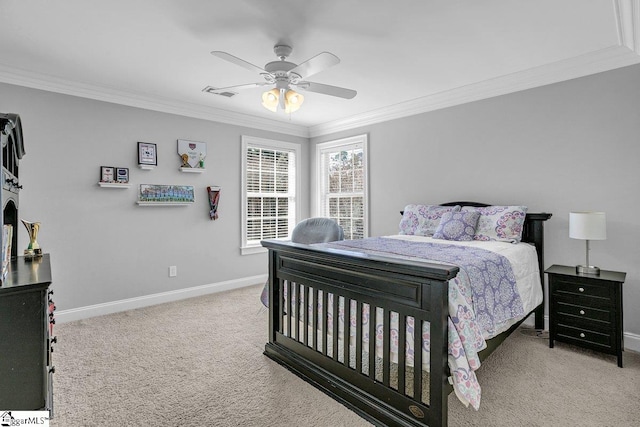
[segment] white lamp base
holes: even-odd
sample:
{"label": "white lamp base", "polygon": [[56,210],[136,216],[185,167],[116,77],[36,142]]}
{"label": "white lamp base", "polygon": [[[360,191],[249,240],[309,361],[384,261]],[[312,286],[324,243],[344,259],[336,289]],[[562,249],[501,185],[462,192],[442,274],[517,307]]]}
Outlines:
{"label": "white lamp base", "polygon": [[576,267],[576,273],[579,274],[599,275],[600,273],[600,268],[593,266],[585,266],[579,265],[577,266]]}

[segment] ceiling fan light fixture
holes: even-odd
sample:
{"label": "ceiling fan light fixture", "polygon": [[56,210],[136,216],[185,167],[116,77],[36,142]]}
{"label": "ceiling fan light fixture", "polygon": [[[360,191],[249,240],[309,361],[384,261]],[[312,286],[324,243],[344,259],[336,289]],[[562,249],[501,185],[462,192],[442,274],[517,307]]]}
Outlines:
{"label": "ceiling fan light fixture", "polygon": [[[304,96],[290,89],[284,92],[284,111],[287,113],[292,113],[298,110],[304,101]],[[267,109],[273,112],[277,112],[278,108],[280,105],[280,90],[276,88],[271,90],[267,91],[262,94],[262,105]]]}
{"label": "ceiling fan light fixture", "polygon": [[263,93],[262,98],[262,105],[267,109],[273,112],[277,112],[279,96],[279,92],[278,89],[273,89]]}

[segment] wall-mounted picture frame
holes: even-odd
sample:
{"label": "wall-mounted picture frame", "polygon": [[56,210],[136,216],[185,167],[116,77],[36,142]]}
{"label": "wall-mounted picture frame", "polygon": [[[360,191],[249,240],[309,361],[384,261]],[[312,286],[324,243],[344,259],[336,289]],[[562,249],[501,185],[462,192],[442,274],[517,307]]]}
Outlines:
{"label": "wall-mounted picture frame", "polygon": [[167,185],[145,184],[140,184],[138,203],[141,204],[191,204],[195,202],[194,186],[182,185]]}
{"label": "wall-mounted picture frame", "polygon": [[138,142],[138,164],[141,165],[153,166],[157,166],[157,145],[154,143]]}
{"label": "wall-mounted picture frame", "polygon": [[114,167],[110,166],[101,166],[100,169],[100,182],[111,183],[111,182],[115,182],[115,174]]}
{"label": "wall-mounted picture frame", "polygon": [[116,167],[115,170],[115,178],[116,182],[121,183],[128,183],[129,181],[129,170],[128,168]]}
{"label": "wall-mounted picture frame", "polygon": [[205,169],[205,160],[207,153],[206,144],[207,143],[180,139],[177,142],[177,151],[182,161],[181,168]]}

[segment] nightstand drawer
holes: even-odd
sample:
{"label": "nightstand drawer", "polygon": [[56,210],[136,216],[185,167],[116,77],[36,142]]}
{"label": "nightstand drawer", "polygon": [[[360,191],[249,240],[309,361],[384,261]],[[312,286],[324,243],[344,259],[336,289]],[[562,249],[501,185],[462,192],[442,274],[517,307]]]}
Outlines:
{"label": "nightstand drawer", "polygon": [[577,344],[588,344],[595,345],[599,347],[605,347],[609,349],[612,348],[612,338],[611,334],[593,331],[589,329],[558,324],[556,327],[556,331],[557,339],[568,342],[577,341]]}
{"label": "nightstand drawer", "polygon": [[553,290],[554,294],[559,295],[585,297],[593,297],[607,300],[611,300],[611,287],[587,283],[584,281],[578,281],[568,280],[563,277],[553,279]]}
{"label": "nightstand drawer", "polygon": [[613,324],[608,321],[604,321],[582,318],[567,314],[557,313],[554,319],[555,325],[560,326],[568,326],[580,329],[597,332],[605,334],[611,334],[613,331]]}
{"label": "nightstand drawer", "polygon": [[550,295],[554,301],[589,308],[594,308],[607,311],[613,309],[615,305],[615,298],[606,298],[595,296],[582,294],[578,295],[565,292],[557,292],[552,284]]}
{"label": "nightstand drawer", "polygon": [[558,316],[565,316],[582,320],[590,320],[598,322],[602,322],[611,323],[612,319],[612,311],[606,309],[590,307],[589,306],[573,304],[561,301],[557,301],[556,304],[557,304],[555,312],[556,312]]}

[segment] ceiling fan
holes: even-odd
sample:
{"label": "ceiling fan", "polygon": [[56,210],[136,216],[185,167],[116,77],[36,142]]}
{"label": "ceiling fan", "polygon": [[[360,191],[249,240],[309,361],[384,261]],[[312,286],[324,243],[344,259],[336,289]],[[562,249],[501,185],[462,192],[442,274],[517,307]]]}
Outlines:
{"label": "ceiling fan", "polygon": [[304,80],[309,77],[341,62],[338,57],[328,52],[323,52],[298,65],[285,60],[292,53],[292,47],[284,44],[278,44],[274,46],[274,51],[279,60],[270,62],[265,65],[264,69],[223,51],[211,51],[212,55],[254,72],[263,77],[264,81],[220,88],[206,87],[203,91],[216,94],[228,93],[229,91],[246,89],[264,86],[275,85],[273,89],[263,93],[263,106],[275,113],[279,107],[288,113],[296,111],[304,101],[304,97],[293,89],[319,93],[351,100],[358,93],[354,90],[335,86],[312,82]]}

